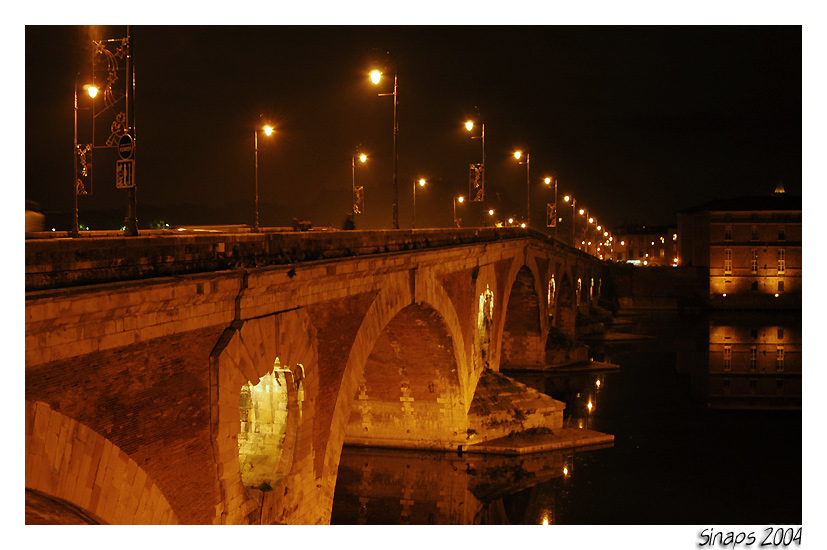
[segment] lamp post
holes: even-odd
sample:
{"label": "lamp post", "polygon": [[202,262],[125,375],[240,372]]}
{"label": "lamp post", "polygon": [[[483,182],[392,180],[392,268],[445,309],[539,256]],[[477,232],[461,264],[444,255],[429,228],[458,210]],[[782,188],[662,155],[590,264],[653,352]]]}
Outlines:
{"label": "lamp post", "polygon": [[[526,166],[527,199],[527,208],[526,223],[530,228],[530,158],[529,153],[525,153],[526,158],[525,162],[517,162],[520,164],[525,164]],[[519,161],[522,155],[522,151],[516,151],[513,156]]]}
{"label": "lamp post", "polygon": [[[255,168],[255,215],[253,232],[259,232],[259,204],[258,181],[258,148],[257,144],[258,128],[254,128]],[[273,131],[273,127],[265,124],[262,128],[266,136],[270,136]]]}
{"label": "lamp post", "polygon": [[359,198],[359,194],[356,187],[355,182],[355,163],[357,158],[363,163],[365,163],[367,159],[367,155],[363,153],[359,153],[358,148],[356,152],[352,158],[352,199],[351,203],[352,205],[351,218],[355,223],[356,206]]}
{"label": "lamp post", "polygon": [[564,195],[564,202],[572,202],[572,245],[578,248],[576,244],[575,237],[575,229],[576,215],[575,217],[576,199],[571,195]]}
{"label": "lamp post", "polygon": [[419,179],[418,181],[414,179],[413,186],[413,212],[412,229],[416,229],[416,191],[417,183],[420,187],[424,187],[426,184],[426,179]]}
{"label": "lamp post", "polygon": [[554,199],[553,208],[555,235],[555,239],[559,238],[558,237],[558,232],[557,228],[558,224],[557,201],[557,178],[545,177],[544,181],[547,186],[551,184],[552,180],[554,184]]}
{"label": "lamp post", "polygon": [[456,206],[458,201],[460,204],[464,202],[464,196],[460,196],[453,199],[453,205],[454,221],[458,229],[461,225],[461,219],[457,217],[456,210]]}
{"label": "lamp post", "polygon": [[[78,178],[77,164],[79,155],[81,157],[81,151],[78,144],[78,83],[79,75],[76,75],[74,94],[74,137],[73,160],[74,175],[73,188],[73,221],[71,233],[73,237],[78,237],[79,233],[78,212],[78,195],[81,182]],[[95,98],[99,89],[96,86],[87,84],[82,88],[87,91],[91,98]],[[84,160],[84,175],[86,175],[86,165]],[[93,145],[88,145],[86,149],[90,150]],[[94,112],[92,130],[94,133]]]}
{"label": "lamp post", "polygon": [[[393,141],[393,229],[399,229],[398,214],[398,186],[397,177],[398,155],[397,147],[398,135],[398,122],[397,113],[398,109],[397,88],[398,83],[396,70],[394,68],[394,82],[393,93],[379,93],[378,96],[393,96],[394,103],[393,118],[394,116]],[[370,74],[371,81],[376,85],[380,82],[382,74],[379,70],[373,70]]]}
{"label": "lamp post", "polygon": [[[485,197],[485,158],[484,121],[481,125],[481,136],[471,136],[471,139],[481,139],[482,151],[482,158],[480,168],[480,175],[481,179],[480,186],[480,194],[476,195],[472,194],[471,183],[469,180],[469,197],[473,200],[482,200],[484,203]],[[473,130],[474,122],[469,119],[464,125],[469,132]],[[478,195],[480,198],[476,199]]]}

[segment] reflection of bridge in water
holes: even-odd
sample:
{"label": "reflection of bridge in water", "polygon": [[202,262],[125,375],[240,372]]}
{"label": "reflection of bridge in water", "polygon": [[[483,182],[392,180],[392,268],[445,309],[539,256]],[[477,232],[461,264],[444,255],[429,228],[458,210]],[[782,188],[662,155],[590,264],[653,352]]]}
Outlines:
{"label": "reflection of bridge in water", "polygon": [[[594,258],[532,231],[514,229],[228,234],[118,238],[46,239],[26,242],[26,489],[103,523],[328,523],[343,443],[452,451],[530,429],[560,430],[563,404],[497,374],[501,367],[544,365],[546,338],[551,328],[573,335],[577,313],[588,315],[600,296],[604,266]],[[510,395],[480,392],[480,380],[512,387]]]}

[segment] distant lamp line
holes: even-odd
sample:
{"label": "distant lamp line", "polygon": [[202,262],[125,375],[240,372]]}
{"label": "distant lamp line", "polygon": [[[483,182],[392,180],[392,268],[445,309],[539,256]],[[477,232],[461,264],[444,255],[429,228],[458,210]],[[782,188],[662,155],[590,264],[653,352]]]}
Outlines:
{"label": "distant lamp line", "polygon": [[[78,176],[78,160],[83,165],[82,175],[91,177],[90,163],[88,163],[86,155],[92,148],[94,144],[88,144],[80,148],[78,142],[78,96],[79,74],[76,76],[74,92],[74,135],[73,158],[74,175],[73,188],[73,220],[71,234],[74,238],[79,236],[78,208],[78,194],[86,195],[87,193],[83,182]],[[82,87],[89,95],[93,100],[98,92],[98,88],[92,84],[87,84]]]}

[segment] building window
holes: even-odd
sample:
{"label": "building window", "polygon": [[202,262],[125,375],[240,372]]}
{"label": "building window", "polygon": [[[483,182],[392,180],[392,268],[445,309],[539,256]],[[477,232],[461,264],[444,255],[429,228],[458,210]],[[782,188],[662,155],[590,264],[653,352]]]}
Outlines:
{"label": "building window", "polygon": [[755,274],[756,273],[758,272],[758,249],[754,249],[750,252],[752,252],[751,265],[751,273]]}
{"label": "building window", "polygon": [[778,252],[778,273],[781,274],[785,272],[785,250],[783,249],[779,249]]}
{"label": "building window", "polygon": [[776,370],[780,372],[784,370],[784,346],[777,346],[776,363]]}
{"label": "building window", "polygon": [[732,250],[730,249],[726,249],[725,252],[725,274],[731,274],[732,272]]}
{"label": "building window", "polygon": [[781,241],[785,241],[786,239],[785,231],[785,227],[783,226],[779,226],[778,233],[778,240]]}
{"label": "building window", "polygon": [[753,345],[753,346],[750,347],[750,371],[756,371],[757,367],[757,347]]}
{"label": "building window", "polygon": [[725,240],[730,241],[728,240],[732,240],[732,231],[731,226],[726,226],[725,231]]}
{"label": "building window", "polygon": [[752,225],[751,228],[751,240],[756,241],[758,240],[758,229],[757,225]]}
{"label": "building window", "polygon": [[724,371],[729,371],[731,368],[732,349],[730,344],[724,344],[724,362],[723,367]]}

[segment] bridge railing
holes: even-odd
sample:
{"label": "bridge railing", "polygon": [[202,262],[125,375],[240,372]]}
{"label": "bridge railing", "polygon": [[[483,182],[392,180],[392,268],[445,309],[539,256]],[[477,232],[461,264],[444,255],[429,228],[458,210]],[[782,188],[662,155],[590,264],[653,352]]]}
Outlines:
{"label": "bridge railing", "polygon": [[243,268],[293,264],[311,261],[457,246],[515,239],[531,238],[576,254],[587,255],[534,230],[521,228],[463,228],[459,229],[324,231],[279,231],[255,233],[222,232],[189,234],[153,233],[136,237],[111,236],[27,240],[25,250],[26,273],[25,278],[26,291],[32,291],[101,283]]}

